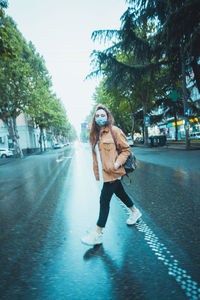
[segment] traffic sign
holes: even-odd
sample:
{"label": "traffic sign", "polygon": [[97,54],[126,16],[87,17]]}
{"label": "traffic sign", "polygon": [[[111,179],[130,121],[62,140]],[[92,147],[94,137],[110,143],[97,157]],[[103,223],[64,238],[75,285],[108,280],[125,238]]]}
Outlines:
{"label": "traffic sign", "polygon": [[145,118],[145,126],[149,126],[150,124],[150,118],[151,117],[147,116]]}
{"label": "traffic sign", "polygon": [[192,115],[192,109],[188,108],[184,109],[184,114],[188,116],[191,115]]}

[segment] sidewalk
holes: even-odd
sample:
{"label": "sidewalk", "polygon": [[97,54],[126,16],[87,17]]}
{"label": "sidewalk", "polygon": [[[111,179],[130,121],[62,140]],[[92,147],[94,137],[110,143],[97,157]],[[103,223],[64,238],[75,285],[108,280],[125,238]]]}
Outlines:
{"label": "sidewalk", "polygon": [[200,150],[200,143],[199,141],[191,142],[190,147],[190,149],[188,150],[186,150],[185,142],[181,141],[168,141],[166,146],[152,147],[151,146],[147,147],[142,144],[136,143],[135,146],[136,147],[151,148],[149,149],[156,148],[164,148],[177,149],[189,151],[192,150]]}
{"label": "sidewalk", "polygon": [[185,142],[168,142],[168,143],[167,147],[170,148],[175,149],[179,149],[188,151],[193,150],[200,150],[200,142],[191,142],[190,150],[186,150]]}
{"label": "sidewalk", "polygon": [[189,172],[196,173],[200,174],[200,149],[197,147],[192,148],[192,150],[186,150],[184,144],[172,144],[168,146],[158,147],[149,148],[151,147],[145,147],[142,145],[138,145],[132,148],[132,150],[135,155],[137,159],[146,162],[156,164],[167,167],[170,167]]}

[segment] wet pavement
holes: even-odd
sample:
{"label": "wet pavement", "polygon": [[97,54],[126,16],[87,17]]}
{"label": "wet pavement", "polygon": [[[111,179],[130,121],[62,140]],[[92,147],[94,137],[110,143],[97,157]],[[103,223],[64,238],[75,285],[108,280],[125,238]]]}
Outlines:
{"label": "wet pavement", "polygon": [[200,265],[199,252],[199,231],[200,211],[199,195],[200,189],[199,185],[200,173],[196,171],[197,159],[193,171],[182,167],[166,165],[166,154],[157,154],[157,164],[155,160],[156,154],[146,154],[145,150],[135,149],[138,160],[138,168],[132,175],[132,184],[124,186],[144,215],[138,224],[130,227],[126,226],[127,210],[115,196],[113,196],[109,218],[104,234],[104,242],[102,246],[88,247],[80,243],[80,239],[85,232],[94,228],[98,214],[100,188],[96,183],[92,171],[92,162],[88,144],[79,144],[72,148],[59,150],[39,156],[32,156],[0,166],[0,273],[0,299],[15,300],[32,299],[36,300],[61,299],[145,299],[149,300],[200,299],[199,269]]}
{"label": "wet pavement", "polygon": [[148,148],[150,147],[136,146],[138,147],[133,147],[132,150],[135,154],[138,160],[154,164],[173,168],[174,169],[183,170],[187,172],[188,174],[192,173],[196,173],[200,174],[200,150],[186,150],[186,149],[182,147],[178,148],[162,147]]}

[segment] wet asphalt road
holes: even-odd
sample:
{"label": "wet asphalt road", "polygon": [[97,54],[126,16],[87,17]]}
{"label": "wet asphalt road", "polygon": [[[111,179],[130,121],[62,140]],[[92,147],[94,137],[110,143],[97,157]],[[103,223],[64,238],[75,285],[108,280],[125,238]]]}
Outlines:
{"label": "wet asphalt road", "polygon": [[200,265],[199,250],[199,222],[200,212],[199,194],[200,190],[199,185],[200,174],[139,161],[137,170],[132,176],[132,184],[125,187],[143,214],[142,218],[136,226],[128,227],[125,223],[127,217],[126,209],[114,195],[107,226],[104,232],[104,246],[88,247],[80,243],[80,238],[86,231],[94,228],[98,214],[99,196],[100,189],[93,177],[90,151],[87,143],[74,147],[24,159],[0,166],[0,299],[13,300],[84,299],[145,299],[149,300],[200,299],[199,270]]}

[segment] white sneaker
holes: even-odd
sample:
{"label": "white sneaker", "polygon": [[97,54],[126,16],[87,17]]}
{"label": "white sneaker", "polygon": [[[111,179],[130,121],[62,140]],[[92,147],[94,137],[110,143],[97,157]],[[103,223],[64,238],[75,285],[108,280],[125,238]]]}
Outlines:
{"label": "white sneaker", "polygon": [[126,222],[128,226],[129,225],[134,225],[142,215],[142,214],[137,208],[136,211],[132,212],[131,210],[130,215]]}
{"label": "white sneaker", "polygon": [[81,242],[88,245],[95,245],[102,244],[102,239],[103,235],[101,232],[100,234],[95,231],[93,232],[92,232],[85,236],[81,239]]}

